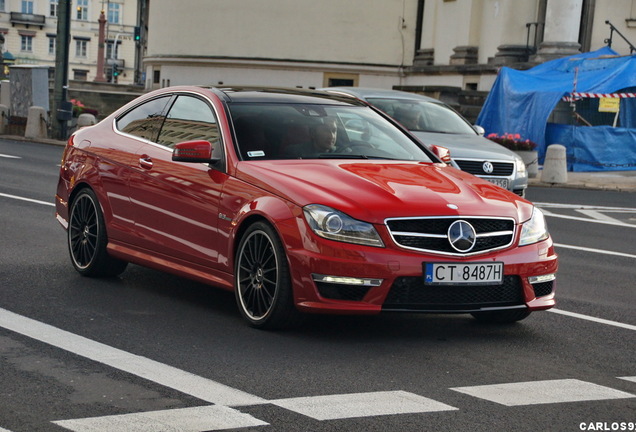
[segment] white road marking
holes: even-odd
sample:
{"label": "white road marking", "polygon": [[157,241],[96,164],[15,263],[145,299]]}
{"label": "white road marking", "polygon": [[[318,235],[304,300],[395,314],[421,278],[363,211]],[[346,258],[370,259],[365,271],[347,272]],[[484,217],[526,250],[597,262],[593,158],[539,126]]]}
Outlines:
{"label": "white road marking", "polygon": [[451,388],[453,390],[475,397],[507,406],[517,406],[572,402],[632,398],[636,397],[635,395],[595,384],[574,379],[564,379],[560,380],[553,380],[530,382]]}
{"label": "white road marking", "polygon": [[636,326],[628,324],[618,322],[590,316],[572,312],[570,312],[554,308],[547,310],[550,312],[555,313],[567,316],[585,320],[602,324],[618,327],[630,330],[636,330]]}
{"label": "white road marking", "polygon": [[590,248],[577,246],[555,243],[555,247],[560,248],[572,249],[577,250],[588,252],[603,254],[608,255],[618,256],[630,258],[636,258],[636,255],[619,252]]}
{"label": "white road marking", "polygon": [[159,362],[118,349],[74,334],[0,308],[0,326],[7,329],[78,355],[143,378],[211,403],[222,405],[235,406],[249,405],[267,403],[261,398]]}
{"label": "white road marking", "polygon": [[622,207],[598,206],[591,205],[571,204],[554,203],[538,202],[534,202],[535,205],[541,208],[550,208],[573,209],[583,209],[603,211],[612,212],[636,212],[636,208]]}
{"label": "white road marking", "polygon": [[64,428],[78,432],[147,432],[166,431],[195,432],[263,426],[270,425],[265,422],[231,408],[217,405],[128,414],[79,419],[55,421],[53,423]]}
{"label": "white road marking", "polygon": [[8,430],[3,428],[0,428],[0,432],[12,432]]}
{"label": "white road marking", "polygon": [[[587,205],[571,204],[551,203],[535,202],[534,204],[542,209],[545,215],[549,217],[560,218],[586,222],[606,224],[618,226],[636,228],[636,225],[623,222],[602,213],[636,213],[636,208],[622,207],[597,206]],[[574,216],[564,215],[553,213],[546,209],[572,209],[587,215],[592,218],[587,218]]]}
{"label": "white road marking", "polygon": [[318,420],[328,420],[372,416],[457,410],[459,409],[415,394],[402,391],[387,391],[381,392],[346,394],[282,399],[269,401],[273,404]]}
{"label": "white road marking", "polygon": [[600,212],[596,210],[583,209],[579,209],[576,211],[587,216],[593,219],[599,220],[603,220],[609,222],[611,222],[618,225],[622,225],[624,223],[623,222],[616,219]]}
{"label": "white road marking", "polygon": [[619,379],[625,380],[629,381],[634,382],[636,383],[636,376],[632,376],[634,377],[619,377]]}
{"label": "white road marking", "polygon": [[621,222],[616,222],[605,220],[590,219],[588,218],[572,216],[556,214],[545,210],[543,212],[546,217],[562,218],[563,219],[573,220],[592,223],[603,224],[617,226],[632,228],[636,228],[636,224],[632,224]]}
{"label": "white road marking", "polygon": [[[267,400],[170,366],[108,346],[0,308],[0,326],[6,329],[134,375],[214,404],[209,406],[79,419],[59,420],[53,423],[73,431],[98,432],[175,430],[196,432],[269,425],[267,423],[230,407],[271,404],[319,420],[326,420],[388,415],[450,411],[458,408],[415,394],[403,391],[388,391]],[[453,388],[456,391],[509,406],[598,400],[619,399],[636,397],[632,394],[573,379]],[[557,313],[636,330],[636,326],[632,326],[553,309]],[[624,377],[623,379],[636,382],[636,377]],[[1,428],[0,432],[10,432]]]}
{"label": "white road marking", "polygon": [[0,196],[13,199],[25,201],[43,205],[51,206],[55,206],[55,204],[51,202],[49,202],[38,200],[22,197],[8,194],[0,193]]}
{"label": "white road marking", "polygon": [[[17,156],[2,154],[0,154],[1,159],[2,158],[17,159],[21,159],[21,157]],[[0,431],[1,432],[2,432],[1,428]]]}

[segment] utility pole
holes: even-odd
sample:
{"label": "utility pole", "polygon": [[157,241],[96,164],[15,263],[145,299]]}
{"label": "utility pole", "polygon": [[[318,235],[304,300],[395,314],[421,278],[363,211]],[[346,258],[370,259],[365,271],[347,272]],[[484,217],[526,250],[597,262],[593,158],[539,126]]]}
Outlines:
{"label": "utility pole", "polygon": [[67,136],[67,123],[72,117],[72,107],[71,103],[67,101],[68,95],[68,83],[69,61],[71,10],[71,0],[59,0],[58,7],[58,16],[57,27],[55,73],[54,88],[53,115],[55,116],[52,122],[54,138],[61,140],[66,140]]}

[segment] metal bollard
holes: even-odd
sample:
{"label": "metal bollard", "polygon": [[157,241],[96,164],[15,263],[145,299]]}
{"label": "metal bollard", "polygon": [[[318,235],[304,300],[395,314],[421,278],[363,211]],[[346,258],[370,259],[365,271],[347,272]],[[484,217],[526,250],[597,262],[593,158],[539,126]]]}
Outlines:
{"label": "metal bollard", "polygon": [[551,144],[547,149],[541,176],[541,182],[554,184],[567,182],[567,171],[566,150],[565,146],[558,144]]}

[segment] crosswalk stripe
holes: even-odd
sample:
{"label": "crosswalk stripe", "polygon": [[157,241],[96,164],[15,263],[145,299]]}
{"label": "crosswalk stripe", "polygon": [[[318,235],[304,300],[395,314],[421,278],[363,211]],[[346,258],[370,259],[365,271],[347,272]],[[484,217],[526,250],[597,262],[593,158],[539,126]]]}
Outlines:
{"label": "crosswalk stripe", "polygon": [[191,432],[212,431],[270,425],[265,422],[231,408],[217,405],[207,406],[147,412],[79,419],[54,421],[53,423],[69,430],[79,432],[145,432],[168,431]]}
{"label": "crosswalk stripe", "polygon": [[381,392],[346,394],[282,399],[269,401],[273,404],[318,420],[328,420],[372,416],[457,410],[459,409],[415,394],[402,391],[387,391]]}
{"label": "crosswalk stripe", "polygon": [[159,362],[121,350],[54,327],[0,308],[0,326],[7,329],[67,351],[143,378],[211,403],[230,406],[260,404],[264,402],[262,398]]}
{"label": "crosswalk stripe", "polygon": [[475,397],[508,406],[530,405],[612,399],[635,398],[635,395],[595,384],[574,379],[562,379],[560,380],[552,380],[477,386],[450,388],[454,390]]}

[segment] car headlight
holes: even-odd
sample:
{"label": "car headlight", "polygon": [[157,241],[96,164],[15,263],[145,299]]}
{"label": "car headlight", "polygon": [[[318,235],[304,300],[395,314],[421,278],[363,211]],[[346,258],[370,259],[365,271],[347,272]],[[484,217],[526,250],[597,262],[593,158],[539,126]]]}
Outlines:
{"label": "car headlight", "polygon": [[525,175],[527,170],[526,166],[524,162],[521,158],[517,157],[515,159],[516,169],[518,173],[520,176],[524,176]]}
{"label": "car headlight", "polygon": [[322,237],[337,241],[359,244],[378,247],[384,247],[382,240],[373,225],[368,223],[357,220],[339,211],[326,206],[313,204],[315,205],[309,205],[304,208],[304,214],[307,221],[313,232]]}
{"label": "car headlight", "polygon": [[519,245],[522,246],[532,244],[547,239],[549,235],[545,218],[543,214],[536,206],[533,210],[532,217],[522,225],[521,235]]}

